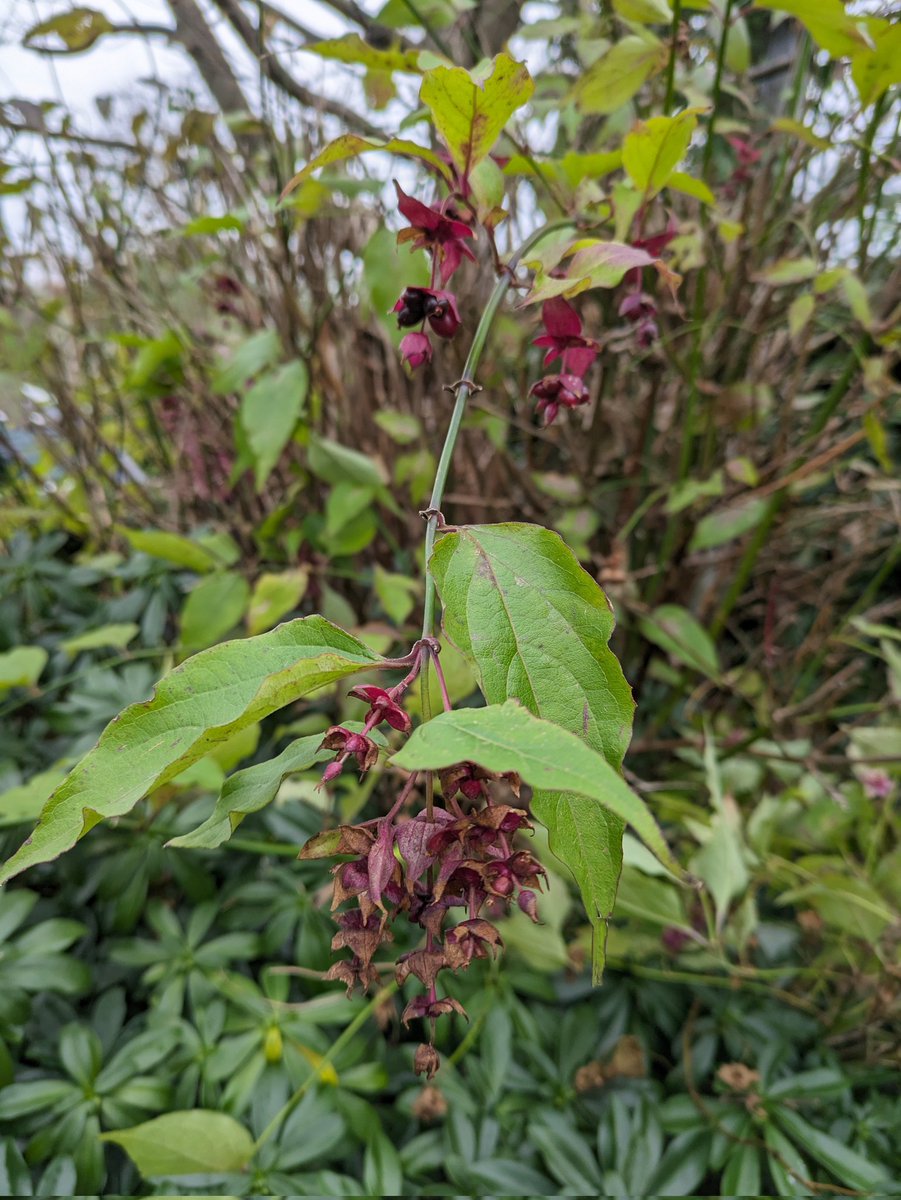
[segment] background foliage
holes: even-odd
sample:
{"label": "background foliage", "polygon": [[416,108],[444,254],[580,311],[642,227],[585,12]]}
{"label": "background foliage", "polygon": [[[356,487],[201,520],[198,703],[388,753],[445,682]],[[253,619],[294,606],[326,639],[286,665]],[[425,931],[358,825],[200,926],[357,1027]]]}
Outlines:
{"label": "background foliage", "polygon": [[[898,31],[881,12],[783,3],[784,22],[765,6],[540,5],[389,4],[377,14],[335,3],[352,33],[330,41],[273,6],[167,0],[171,19],[140,34],[182,47],[197,73],[194,94],[165,85],[99,103],[93,133],[57,104],[4,101],[2,167],[0,514],[0,811],[7,857],[63,773],[125,703],[145,698],[162,671],[195,650],[314,611],[342,623],[380,653],[407,647],[417,624],[423,506],[466,343],[491,286],[486,272],[465,267],[464,331],[430,368],[411,379],[400,369],[390,308],[405,283],[428,283],[424,258],[395,247],[392,176],[422,189],[419,166],[378,152],[329,163],[275,207],[287,179],[336,136],[430,138],[417,97],[420,74],[444,56],[470,68],[505,47],[529,64],[537,89],[485,165],[477,203],[506,208],[502,249],[560,211],[588,213],[621,241],[671,231],[667,260],[685,277],[676,302],[658,293],[660,340],[642,349],[616,312],[621,293],[594,288],[579,300],[587,327],[605,346],[589,410],[542,429],[523,398],[540,369],[529,317],[508,306],[485,355],[446,506],[455,523],[516,518],[557,528],[612,598],[618,622],[613,644],[639,704],[627,773],[706,892],[681,889],[629,834],[602,990],[588,987],[588,931],[559,874],[542,909],[545,925],[508,921],[501,967],[478,964],[458,984],[473,1023],[453,1030],[437,1089],[418,1086],[390,998],[324,1061],[362,1006],[319,982],[331,956],[322,864],[293,862],[297,846],[322,825],[314,771],[295,776],[218,851],[165,848],[208,816],[226,776],[362,710],[337,687],[253,726],[153,793],[138,810],[4,893],[0,902],[3,1170],[7,1193],[399,1193],[801,1194],[887,1191],[900,1174],[897,1150],[899,855],[895,806],[901,747],[897,572],[897,268]],[[212,1163],[187,1184],[100,1137],[176,1109],[205,1108],[232,1115],[258,1137],[291,1090],[307,1085],[302,1101],[245,1173]],[[58,7],[47,24],[20,31],[34,49],[89,53],[96,40],[123,36],[111,19]],[[380,778],[342,782],[336,802],[343,820],[382,803]],[[472,696],[473,679],[449,646],[442,655],[455,701]],[[221,51],[214,6],[250,54]],[[689,109],[657,144],[653,122]],[[219,1136],[238,1166],[247,1151]]]}

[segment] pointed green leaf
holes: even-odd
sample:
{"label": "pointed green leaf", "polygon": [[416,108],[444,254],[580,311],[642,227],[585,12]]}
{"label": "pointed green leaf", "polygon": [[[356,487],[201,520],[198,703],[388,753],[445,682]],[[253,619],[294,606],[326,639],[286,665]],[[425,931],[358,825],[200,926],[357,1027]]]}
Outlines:
{"label": "pointed green leaf", "polygon": [[198,573],[203,573],[211,571],[222,565],[216,555],[203,546],[192,540],[181,535],[164,531],[130,529],[119,525],[116,531],[126,538],[133,549]]}
{"label": "pointed green leaf", "polygon": [[685,155],[697,123],[697,109],[689,109],[673,117],[659,116],[640,123],[625,137],[623,144],[623,166],[637,188],[648,197],[653,196],[667,184],[675,168]]}
{"label": "pointed green leaf", "polygon": [[180,618],[181,644],[185,650],[194,651],[203,649],[219,641],[234,629],[241,620],[247,606],[250,594],[249,586],[242,576],[234,572],[218,572],[203,578],[189,594]]}
{"label": "pointed green leaf", "polygon": [[115,28],[106,15],[98,10],[85,7],[75,7],[38,24],[28,30],[23,39],[23,45],[43,53],[77,53],[90,48],[102,35],[112,32]]}
{"label": "pointed green leaf", "polygon": [[340,38],[323,40],[306,44],[304,50],[324,58],[344,63],[364,66],[369,69],[388,72],[401,71],[418,74],[421,70],[419,63],[419,51],[415,49],[407,50],[402,49],[399,44],[385,48],[379,48],[366,41],[358,34],[352,33]]}
{"label": "pointed green leaf", "polygon": [[889,1177],[881,1165],[857,1153],[846,1144],[817,1129],[788,1107],[781,1107],[776,1118],[783,1131],[808,1153],[832,1172],[841,1183],[869,1194],[880,1191],[880,1185],[889,1182]]}
{"label": "pointed green leaf", "polygon": [[108,624],[63,641],[59,644],[68,654],[73,655],[85,650],[110,647],[123,650],[139,631],[139,625],[129,622]]}
{"label": "pointed green leaf", "polygon": [[255,583],[247,614],[248,631],[252,636],[266,631],[274,626],[284,617],[296,609],[306,592],[309,581],[309,568],[303,566],[278,573],[266,573],[260,576]]}
{"label": "pointed green leaf", "polygon": [[146,793],[168,781],[233,734],[300,697],[356,671],[377,666],[382,660],[354,637],[321,618],[314,616],[296,620],[258,637],[224,643],[187,660],[161,680],[151,700],[127,708],[107,727],[96,746],[85,756],[47,801],[36,829],[0,872],[0,884],[37,863],[50,861],[69,848],[101,819],[126,814]]}
{"label": "pointed green leaf", "polygon": [[618,41],[608,52],[588,69],[577,84],[575,95],[577,107],[584,113],[612,113],[629,101],[649,78],[663,68],[668,58],[668,46],[648,33],[643,36],[627,36]]}
{"label": "pointed green leaf", "polygon": [[48,652],[41,646],[19,646],[0,654],[0,692],[15,687],[32,686],[40,676],[48,660]]}
{"label": "pointed green leaf", "polygon": [[[618,771],[628,744],[634,703],[620,667],[608,644],[615,621],[604,593],[555,532],[529,525],[465,526],[438,541],[430,566],[443,602],[445,632],[473,664],[486,700],[492,705],[515,697],[531,711],[577,735]],[[622,859],[622,823],[612,812],[568,794],[555,791],[536,795],[533,811],[549,828],[551,848],[575,874],[595,930],[595,974],[601,970],[606,929],[604,920],[612,910]]]}
{"label": "pointed green leaf", "polygon": [[284,188],[279,199],[279,204],[315,171],[323,167],[373,151],[381,151],[399,156],[416,158],[425,162],[439,173],[447,183],[451,183],[446,164],[432,151],[413,142],[400,138],[393,138],[383,141],[354,134],[345,134],[333,141],[299,171]]}
{"label": "pointed green leaf", "polygon": [[243,399],[239,417],[249,450],[254,460],[256,489],[261,491],[290,438],[304,406],[309,382],[308,367],[298,359],[260,377]]}
{"label": "pointed green leaf", "polygon": [[170,839],[168,846],[182,848],[213,848],[227,841],[246,815],[260,810],[274,799],[284,779],[293,774],[307,769],[318,762],[326,761],[334,756],[333,752],[320,750],[322,738],[319,734],[294,741],[275,758],[235,773],[226,780],[211,816],[192,832]]}
{"label": "pointed green leaf", "polygon": [[755,0],[753,7],[790,14],[803,24],[817,45],[834,57],[849,57],[870,46],[864,27],[848,13],[842,0]]}
{"label": "pointed green leaf", "polygon": [[420,100],[431,111],[433,121],[457,168],[465,177],[475,165],[489,154],[511,115],[529,100],[534,90],[534,84],[526,67],[503,53],[495,57],[491,74],[481,83],[475,81],[470,73],[463,68],[441,66],[426,72],[420,92]]}
{"label": "pointed green leaf", "polygon": [[122,1147],[133,1161],[143,1177],[191,1175],[239,1171],[246,1166],[253,1154],[254,1144],[250,1133],[232,1117],[225,1113],[197,1109],[168,1113],[136,1126],[101,1134],[101,1141],[112,1142]]}
{"label": "pointed green leaf", "polygon": [[596,241],[575,252],[562,278],[555,278],[540,272],[536,276],[532,288],[522,304],[530,304],[542,302],[556,296],[572,297],[590,288],[617,286],[629,270],[655,265],[658,260],[653,259],[645,250],[621,243]]}
{"label": "pointed green leaf", "polygon": [[[513,699],[501,705],[446,711],[417,727],[402,749],[393,756],[392,763],[408,770],[438,770],[462,761],[471,761],[497,773],[514,772],[543,795],[551,791],[566,792],[595,803],[578,805],[580,812],[597,815],[599,805],[632,827],[653,853],[673,874],[684,875],[674,860],[653,817],[643,801],[603,756],[588,747],[580,738],[557,725],[533,715]],[[571,834],[578,854],[579,827],[575,821]],[[541,811],[550,809],[544,802],[533,810],[545,824]]]}
{"label": "pointed green leaf", "polygon": [[682,663],[715,680],[720,676],[720,668],[715,644],[709,634],[692,614],[680,605],[661,605],[640,622],[642,633],[651,641]]}

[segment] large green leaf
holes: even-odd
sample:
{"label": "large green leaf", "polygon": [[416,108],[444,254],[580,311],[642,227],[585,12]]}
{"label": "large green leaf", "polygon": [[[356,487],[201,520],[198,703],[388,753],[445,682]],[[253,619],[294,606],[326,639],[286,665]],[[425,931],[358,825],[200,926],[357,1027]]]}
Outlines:
{"label": "large green leaf", "polygon": [[250,588],[245,579],[237,572],[223,571],[204,577],[189,594],[180,618],[181,644],[185,650],[201,650],[219,641],[235,628],[244,614],[250,597]]}
{"label": "large green leaf", "polygon": [[489,154],[511,115],[529,100],[534,90],[534,84],[526,67],[501,52],[493,61],[491,74],[482,81],[477,81],[470,72],[460,67],[436,67],[425,74],[420,93],[421,102],[430,110],[434,124],[459,171],[466,177],[472,168]]}
{"label": "large green leaf", "polygon": [[[485,698],[491,705],[515,697],[532,712],[574,733],[618,770],[629,742],[634,705],[628,685],[608,644],[615,623],[607,598],[593,578],[584,571],[559,536],[544,528],[522,524],[463,527],[439,540],[430,564],[444,607],[444,626],[448,636],[474,665]],[[622,820],[608,812],[562,791],[541,792],[534,799],[535,814],[549,827],[551,849],[575,874],[595,931],[594,965],[596,977],[602,969],[607,918],[612,910],[622,861]]]}
{"label": "large green leaf", "polygon": [[197,1109],[167,1113],[139,1125],[102,1134],[101,1140],[116,1143],[124,1149],[144,1177],[190,1175],[238,1171],[245,1167],[253,1154],[254,1142],[247,1129],[226,1113]]}
{"label": "large green leaf", "polygon": [[[673,873],[684,874],[673,859],[661,832],[646,805],[602,755],[586,746],[578,736],[547,720],[535,716],[512,699],[501,705],[446,711],[416,728],[402,749],[393,756],[392,763],[408,770],[437,770],[467,760],[497,773],[514,772],[544,796],[551,793],[569,793],[563,819],[568,822],[570,811],[581,814],[573,819],[573,830],[557,829],[576,855],[581,854],[579,820],[595,820],[600,807],[632,827],[658,859]],[[554,812],[545,802],[537,807],[533,798],[533,810],[546,825],[545,814]],[[572,804],[574,797],[593,803]]]}
{"label": "large green leaf", "polygon": [[227,779],[211,816],[198,827],[189,833],[171,839],[166,845],[182,848],[213,848],[227,841],[246,815],[260,810],[274,799],[283,780],[291,774],[307,769],[315,763],[334,757],[334,752],[321,749],[323,736],[316,734],[293,742],[275,758],[237,772]]}
{"label": "large green leaf", "polygon": [[377,666],[382,660],[356,639],[318,615],[292,621],[258,637],[223,643],[191,658],[162,679],[150,701],[130,706],[109,724],[97,743],[48,799],[35,830],[0,872],[0,884],[36,863],[48,862],[69,848],[103,818],[123,815],[151,790],[169,780],[235,733],[296,699],[356,671]]}

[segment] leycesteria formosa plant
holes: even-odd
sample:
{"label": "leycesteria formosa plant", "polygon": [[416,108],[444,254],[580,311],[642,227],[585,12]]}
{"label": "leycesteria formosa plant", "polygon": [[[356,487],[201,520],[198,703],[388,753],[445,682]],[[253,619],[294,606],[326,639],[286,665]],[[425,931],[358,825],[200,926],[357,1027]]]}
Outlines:
{"label": "leycesteria formosa plant", "polygon": [[[478,80],[461,67],[439,66],[425,72],[420,95],[441,145],[440,152],[397,138],[385,145],[349,134],[328,146],[291,181],[288,191],[320,167],[375,149],[418,160],[428,173],[413,196],[395,184],[401,244],[430,255],[431,286],[405,286],[394,307],[403,358],[412,370],[441,371],[440,342],[468,336],[471,344],[461,379],[442,381],[454,397],[425,523],[425,594],[421,637],[405,656],[385,658],[319,615],[296,619],[258,636],[222,644],[188,659],[161,680],[152,699],[124,710],[50,798],[33,833],[3,868],[2,880],[63,853],[102,819],[116,817],[241,729],[312,692],[360,671],[385,672],[384,686],[361,685],[349,693],[368,705],[364,722],[293,742],[275,759],[230,776],[208,821],[171,845],[208,848],[225,843],[244,816],[271,801],[284,777],[322,762],[325,788],[345,769],[367,774],[386,757],[396,783],[393,802],[377,819],[327,829],[302,848],[302,858],[333,858],[334,961],[327,977],[353,988],[377,988],[398,921],[420,930],[419,945],[394,963],[395,985],[405,989],[404,1023],[425,1022],[426,1037],[415,1056],[416,1071],[430,1078],[440,1065],[433,1037],[437,1018],[463,1009],[446,985],[449,977],[503,948],[495,919],[514,904],[536,922],[547,872],[529,846],[534,820],[546,825],[551,849],[578,883],[594,933],[594,977],[599,980],[627,823],[670,870],[681,876],[649,811],[620,774],[634,713],[630,689],[608,644],[614,622],[605,594],[555,532],[520,523],[455,527],[441,511],[457,438],[496,313],[514,289],[523,322],[541,314],[533,342],[544,358],[525,401],[546,426],[592,403],[592,373],[608,339],[630,337],[643,348],[657,339],[659,311],[679,282],[661,258],[674,233],[657,207],[660,156],[632,154],[629,172],[636,196],[625,221],[605,202],[538,227],[517,250],[503,255],[496,242],[505,178],[491,153],[511,114],[528,102],[533,86],[525,67],[502,54]],[[444,634],[471,663],[486,705],[454,711],[442,671],[436,617],[440,598]],[[578,297],[597,288],[619,289],[614,306],[626,326],[585,330]],[[458,290],[459,279],[478,270],[495,272],[495,287],[474,329]],[[694,116],[674,116],[654,137],[690,136]],[[424,719],[415,727],[404,703],[416,681]],[[429,672],[435,672],[444,711],[429,712]],[[605,222],[626,230],[622,240],[604,239]]]}

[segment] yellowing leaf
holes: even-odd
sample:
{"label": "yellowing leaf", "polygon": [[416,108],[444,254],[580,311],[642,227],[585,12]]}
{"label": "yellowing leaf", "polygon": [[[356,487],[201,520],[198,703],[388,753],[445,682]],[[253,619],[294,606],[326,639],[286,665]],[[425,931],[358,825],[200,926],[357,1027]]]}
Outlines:
{"label": "yellowing leaf", "polygon": [[99,37],[114,30],[114,26],[102,12],[85,7],[77,7],[33,26],[24,36],[23,45],[44,53],[76,53],[90,48]]}
{"label": "yellowing leaf", "polygon": [[815,309],[815,297],[809,293],[804,293],[793,300],[788,310],[788,317],[789,329],[792,339],[796,340],[807,325]]}
{"label": "yellowing leaf", "polygon": [[632,21],[642,24],[669,24],[672,19],[672,10],[667,0],[613,0],[613,7],[619,16],[628,21]]}
{"label": "yellowing leaf", "polygon": [[584,113],[612,113],[629,101],[649,78],[663,68],[668,58],[668,46],[649,34],[644,37],[628,36],[619,41],[599,60],[590,67],[576,85],[575,97],[577,106]]}
{"label": "yellowing leaf", "polygon": [[781,132],[788,133],[807,143],[816,149],[823,150],[828,148],[833,144],[826,138],[822,137],[801,122],[790,118],[779,117],[772,122],[772,128]]}
{"label": "yellowing leaf", "polygon": [[346,134],[334,140],[292,177],[279,196],[279,204],[316,170],[340,161],[357,157],[365,153],[380,151],[403,157],[417,158],[425,162],[439,173],[447,183],[451,183],[446,164],[432,151],[406,139],[394,138],[383,141],[354,134]]}
{"label": "yellowing leaf", "polygon": [[404,50],[398,45],[385,48],[378,48],[366,41],[358,34],[350,34],[344,37],[305,44],[304,50],[324,58],[350,64],[358,64],[374,70],[391,72],[396,70],[412,73],[420,73],[418,50]]}
{"label": "yellowing leaf", "polygon": [[490,152],[511,115],[529,100],[534,90],[534,84],[526,67],[503,53],[495,57],[491,74],[481,83],[477,83],[469,72],[462,68],[441,66],[427,72],[422,83],[419,99],[431,111],[432,119],[458,170],[465,175]]}
{"label": "yellowing leaf", "polygon": [[34,685],[41,674],[48,659],[48,652],[41,646],[20,646],[0,654],[0,692],[15,687]]}
{"label": "yellowing leaf", "polygon": [[819,269],[817,263],[811,257],[803,257],[795,259],[782,259],[761,271],[758,277],[759,281],[775,286],[789,285],[810,280],[815,277]]}
{"label": "yellowing leaf", "polygon": [[530,304],[561,295],[572,297],[591,287],[616,287],[629,269],[654,265],[656,261],[644,250],[616,242],[597,242],[578,251],[573,257],[563,278],[553,278],[540,275],[536,277],[535,284],[523,303]]}
{"label": "yellowing leaf", "polygon": [[690,109],[673,117],[659,116],[640,123],[625,137],[623,144],[623,166],[637,188],[648,197],[657,193],[667,182],[674,169],[686,153],[697,122],[696,110]]}
{"label": "yellowing leaf", "polygon": [[788,14],[794,17],[804,25],[817,45],[835,57],[851,57],[860,50],[870,48],[870,40],[861,25],[848,14],[841,0],[755,0],[754,7]]}
{"label": "yellowing leaf", "polygon": [[894,23],[878,18],[869,18],[866,22],[866,28],[874,44],[874,49],[861,48],[852,55],[851,75],[863,105],[868,106],[875,102],[889,87],[901,83],[901,22]]}

